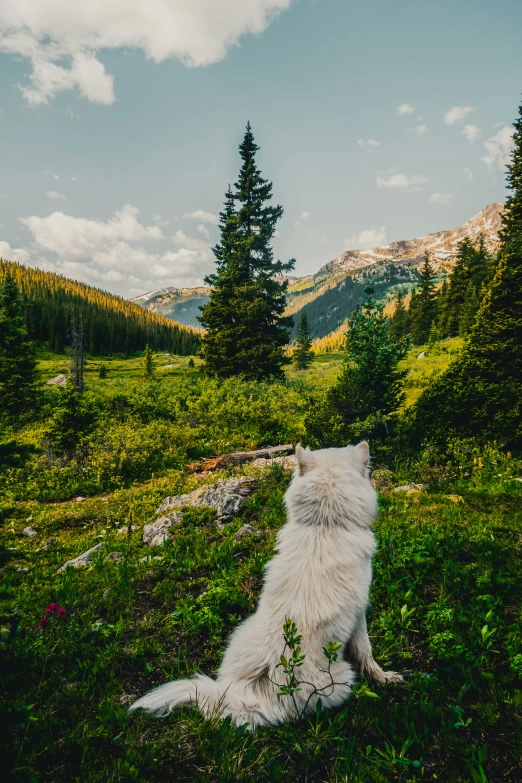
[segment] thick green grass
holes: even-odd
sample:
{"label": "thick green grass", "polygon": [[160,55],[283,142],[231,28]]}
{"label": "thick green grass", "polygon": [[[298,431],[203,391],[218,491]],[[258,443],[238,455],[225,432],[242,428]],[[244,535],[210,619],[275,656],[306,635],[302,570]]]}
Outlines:
{"label": "thick green grass", "polygon": [[[276,533],[285,520],[283,496],[289,478],[274,466],[235,523],[219,531],[209,510],[189,511],[172,541],[154,550],[143,546],[140,532],[164,497],[191,490],[204,480],[188,476],[184,466],[187,459],[238,448],[299,439],[308,397],[330,384],[340,370],[342,354],[323,354],[302,374],[290,366],[286,383],[271,385],[205,381],[185,357],[158,357],[159,382],[145,383],[142,359],[105,359],[109,377],[98,379],[99,359],[87,362],[86,385],[101,417],[83,462],[55,461],[44,450],[25,471],[15,471],[1,482],[0,691],[3,771],[8,780],[96,783],[184,781],[319,781],[323,783],[437,780],[450,783],[519,781],[522,749],[522,565],[522,471],[520,463],[492,449],[454,459],[452,465],[398,465],[394,482],[423,481],[429,486],[419,493],[381,492],[369,627],[377,661],[409,675],[404,685],[379,689],[365,683],[355,688],[346,709],[252,734],[219,720],[206,721],[191,711],[160,720],[127,712],[128,703],[158,683],[198,671],[215,672],[230,631],[256,607],[266,561],[272,556]],[[407,405],[453,358],[461,343],[455,339],[430,349],[423,360],[416,348],[408,354]],[[105,543],[89,568],[57,574],[58,567],[99,542]],[[43,381],[66,369],[66,358],[47,355],[40,361]],[[25,441],[44,442],[45,419],[18,433]],[[234,534],[247,521],[255,531],[243,539]],[[43,416],[50,415],[56,389],[49,389]],[[64,616],[45,610],[52,603],[64,608]],[[22,534],[26,525],[39,531],[34,539]],[[79,504],[69,500],[79,493],[90,497]],[[120,558],[104,560],[113,551]]]}
{"label": "thick green grass", "polygon": [[[377,661],[409,675],[403,686],[356,689],[345,710],[316,716],[304,723],[250,733],[217,720],[205,721],[196,713],[182,712],[161,720],[127,712],[128,702],[156,684],[200,670],[210,673],[216,669],[229,631],[254,609],[267,559],[272,555],[276,532],[284,522],[283,495],[288,478],[274,469],[233,525],[219,532],[209,510],[191,511],[171,542],[152,550],[141,545],[141,526],[154,518],[154,510],[164,496],[192,488],[196,482],[177,471],[137,489],[119,491],[105,498],[56,505],[22,503],[14,507],[5,524],[1,595],[1,652],[4,746],[3,767],[15,781],[141,781],[360,781],[518,781],[521,749],[522,601],[522,484],[518,481],[520,465],[493,455],[485,465],[478,461],[471,475],[415,494],[387,492],[381,495],[370,626]],[[89,569],[56,574],[58,566],[102,540],[106,545]],[[46,606],[56,602],[68,613],[38,628]],[[239,541],[234,533],[247,520],[255,531]],[[21,534],[28,523],[39,531],[33,540]],[[120,562],[104,561],[107,553],[120,552]]]}

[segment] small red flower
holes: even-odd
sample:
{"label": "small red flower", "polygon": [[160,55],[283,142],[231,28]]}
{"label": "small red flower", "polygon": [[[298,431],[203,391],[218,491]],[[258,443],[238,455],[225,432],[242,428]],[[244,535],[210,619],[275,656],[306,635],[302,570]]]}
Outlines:
{"label": "small red flower", "polygon": [[65,609],[56,603],[50,603],[45,609],[46,614],[54,616],[65,616],[67,613]]}
{"label": "small red flower", "polygon": [[45,616],[40,619],[40,620],[38,624],[38,628],[42,629],[48,626],[50,621],[49,617]]}

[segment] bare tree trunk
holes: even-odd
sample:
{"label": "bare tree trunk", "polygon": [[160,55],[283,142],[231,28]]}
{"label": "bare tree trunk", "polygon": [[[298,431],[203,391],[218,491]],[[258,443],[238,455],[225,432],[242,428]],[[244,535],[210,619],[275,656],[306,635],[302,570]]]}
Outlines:
{"label": "bare tree trunk", "polygon": [[73,381],[80,391],[83,393],[85,389],[84,380],[84,369],[85,363],[84,350],[83,314],[81,308],[77,316],[73,308],[72,313],[70,333],[71,333],[70,366],[70,371]]}

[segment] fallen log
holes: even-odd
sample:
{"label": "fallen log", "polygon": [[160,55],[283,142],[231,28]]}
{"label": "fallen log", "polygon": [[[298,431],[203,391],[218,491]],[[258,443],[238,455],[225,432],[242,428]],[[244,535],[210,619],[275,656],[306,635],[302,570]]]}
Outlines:
{"label": "fallen log", "polygon": [[218,470],[252,461],[256,459],[267,459],[286,454],[290,454],[294,452],[294,446],[290,444],[276,446],[250,451],[236,452],[214,457],[206,458],[201,461],[190,463],[187,467],[189,473],[197,473]]}

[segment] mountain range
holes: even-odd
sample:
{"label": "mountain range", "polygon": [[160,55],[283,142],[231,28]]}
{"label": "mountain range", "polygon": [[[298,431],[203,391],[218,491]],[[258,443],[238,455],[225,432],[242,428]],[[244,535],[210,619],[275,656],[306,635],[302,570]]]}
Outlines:
{"label": "mountain range", "polygon": [[[347,250],[320,268],[315,274],[297,278],[290,278],[287,296],[287,313],[293,315],[297,324],[302,312],[306,312],[312,337],[323,337],[338,328],[364,298],[364,288],[371,282],[379,295],[391,295],[398,285],[413,286],[418,278],[418,270],[427,251],[439,276],[443,277],[451,270],[459,243],[466,237],[476,243],[482,234],[488,251],[495,253],[498,247],[503,204],[492,202],[460,227],[439,231],[422,237],[394,242],[368,250]],[[168,287],[149,292],[133,299],[135,303],[187,326],[197,326],[200,307],[208,301],[209,287],[203,286],[187,289]]]}

